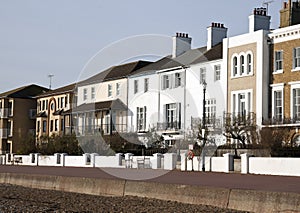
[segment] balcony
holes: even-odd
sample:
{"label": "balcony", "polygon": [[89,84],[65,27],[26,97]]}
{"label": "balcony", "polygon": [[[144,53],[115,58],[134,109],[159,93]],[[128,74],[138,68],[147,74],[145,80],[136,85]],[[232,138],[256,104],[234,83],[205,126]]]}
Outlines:
{"label": "balcony", "polygon": [[247,112],[243,113],[224,113],[224,118],[223,116],[224,122],[223,120],[224,126],[240,125],[246,125],[250,126],[251,125],[255,125],[256,123],[256,114],[252,112],[246,113]]}
{"label": "balcony", "polygon": [[[111,128],[111,125],[109,124],[103,124],[102,127],[102,129],[100,125],[80,126],[66,127],[65,129],[66,133],[64,134],[71,134],[71,128],[73,133],[74,132],[77,136],[87,136],[91,135],[100,134],[108,135],[112,132],[113,133],[119,132],[117,133],[125,133],[127,129],[127,125],[125,124],[114,124]],[[112,131],[111,129],[112,127]]]}
{"label": "balcony", "polygon": [[0,118],[7,118],[8,116],[8,108],[0,108]]}
{"label": "balcony", "polygon": [[0,129],[0,139],[7,139],[8,135],[8,129]]}
{"label": "balcony", "polygon": [[[206,127],[207,127],[209,131],[213,131],[217,129],[221,129],[223,127],[222,118],[223,117],[213,117],[209,118],[206,118],[205,121]],[[198,117],[192,117],[191,120],[191,128],[195,130],[202,126],[202,119]]]}
{"label": "balcony", "polygon": [[182,123],[180,122],[174,121],[176,122],[171,122],[157,123],[157,130],[161,131],[168,130],[172,130],[177,131],[181,129],[181,127]]}
{"label": "balcony", "polygon": [[268,125],[286,126],[291,126],[300,125],[300,118],[298,117],[294,117],[296,118],[278,118],[280,119],[275,118],[263,119],[262,124],[267,126]]}

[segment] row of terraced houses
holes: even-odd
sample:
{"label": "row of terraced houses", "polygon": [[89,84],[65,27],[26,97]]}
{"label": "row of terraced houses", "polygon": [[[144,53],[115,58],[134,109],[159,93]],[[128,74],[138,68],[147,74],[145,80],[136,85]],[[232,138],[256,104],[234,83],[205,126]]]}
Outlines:
{"label": "row of terraced houses", "polygon": [[187,139],[190,134],[197,129],[201,123],[203,108],[204,82],[206,82],[205,111],[208,128],[216,132],[214,140],[218,145],[226,143],[226,139],[222,135],[224,113],[235,115],[252,113],[259,128],[289,127],[291,142],[300,143],[300,134],[297,130],[300,126],[300,1],[289,1],[284,3],[280,13],[280,27],[274,30],[270,29],[270,18],[265,8],[255,8],[249,18],[249,32],[231,37],[227,37],[227,28],[222,23],[212,23],[207,29],[207,46],[191,49],[192,38],[185,33],[177,33],[173,38],[173,53],[154,62],[144,61],[137,61],[111,67],[85,80],[53,90],[34,85],[26,86],[0,94],[0,152],[17,153],[24,138],[30,133],[35,134],[37,143],[43,143],[44,136],[58,135],[76,133],[77,137],[96,134],[111,136],[117,133],[135,132],[142,136],[148,132],[154,130],[163,137],[166,143],[173,146],[178,141]]}

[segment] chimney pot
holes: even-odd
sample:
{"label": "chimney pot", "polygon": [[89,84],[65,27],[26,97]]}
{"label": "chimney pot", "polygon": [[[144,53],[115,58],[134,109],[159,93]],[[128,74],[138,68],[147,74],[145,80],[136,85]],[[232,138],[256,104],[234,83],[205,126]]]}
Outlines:
{"label": "chimney pot", "polygon": [[224,28],[224,24],[221,24],[221,28]]}

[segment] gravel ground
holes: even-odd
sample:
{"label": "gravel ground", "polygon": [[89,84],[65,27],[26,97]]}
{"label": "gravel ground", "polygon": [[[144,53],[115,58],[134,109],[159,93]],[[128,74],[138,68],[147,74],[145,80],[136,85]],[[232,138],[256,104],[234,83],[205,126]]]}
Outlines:
{"label": "gravel ground", "polygon": [[193,205],[170,201],[164,201],[155,199],[141,198],[132,196],[118,197],[114,197],[98,196],[49,190],[32,189],[14,185],[4,184],[0,184],[0,212],[154,212],[199,212],[240,212],[238,211],[229,210],[203,205]]}

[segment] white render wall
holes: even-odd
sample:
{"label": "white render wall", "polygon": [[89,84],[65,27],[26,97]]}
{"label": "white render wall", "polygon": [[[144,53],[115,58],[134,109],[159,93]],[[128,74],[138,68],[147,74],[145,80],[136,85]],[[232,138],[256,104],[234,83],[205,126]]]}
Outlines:
{"label": "white render wall", "polygon": [[[149,130],[149,126],[151,128],[156,127],[158,120],[158,98],[159,80],[158,75],[154,72],[146,74],[131,76],[128,79],[128,108],[129,112],[128,113],[128,130],[131,131],[136,132],[137,128],[136,126],[137,122],[137,117],[136,113],[137,107],[142,107],[147,106],[146,121],[146,129],[144,130]],[[149,88],[148,92],[144,92],[144,81],[145,77],[149,79]],[[134,94],[134,81],[138,79],[138,93]]]}

